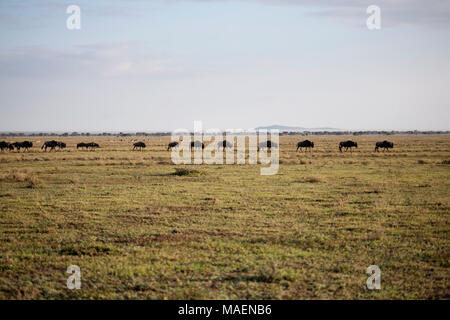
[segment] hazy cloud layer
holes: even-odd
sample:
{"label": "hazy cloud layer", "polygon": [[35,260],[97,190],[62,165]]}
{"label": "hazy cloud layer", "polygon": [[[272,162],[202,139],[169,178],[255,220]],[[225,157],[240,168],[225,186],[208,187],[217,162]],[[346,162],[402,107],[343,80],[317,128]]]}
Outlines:
{"label": "hazy cloud layer", "polygon": [[[450,23],[450,1],[442,0],[241,0],[239,1],[250,3],[272,5],[281,5],[302,6],[311,10],[313,14],[337,18],[352,19],[356,19],[360,20],[360,17],[366,15],[366,8],[370,5],[376,5],[380,7],[382,11],[382,19],[386,26],[392,26],[405,24],[423,26],[448,26]],[[195,0],[194,1],[205,2],[215,1],[218,2],[228,2],[234,0]],[[194,0],[169,0],[170,1],[192,1]]]}
{"label": "hazy cloud layer", "polygon": [[178,73],[181,70],[176,68],[172,59],[168,55],[162,54],[152,54],[144,51],[140,51],[137,45],[131,44],[99,44],[95,45],[80,45],[64,50],[58,50],[40,47],[28,47],[8,52],[0,53],[0,76],[9,77],[75,77],[79,76],[86,77],[98,76],[103,77],[113,77],[152,76]]}

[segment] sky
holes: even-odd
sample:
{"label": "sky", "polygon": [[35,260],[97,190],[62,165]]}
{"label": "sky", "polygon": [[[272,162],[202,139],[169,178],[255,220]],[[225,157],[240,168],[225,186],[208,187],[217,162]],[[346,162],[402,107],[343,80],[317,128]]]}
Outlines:
{"label": "sky", "polygon": [[[354,130],[450,130],[450,1],[442,0],[133,0],[10,1],[0,0],[0,131],[92,131],[163,131],[181,128],[193,129],[194,121],[202,121],[204,128],[233,129],[246,129],[274,124],[312,128],[327,127]],[[67,7],[73,4],[81,8],[81,30],[70,30],[66,28]],[[381,8],[381,29],[369,30],[366,25],[368,6],[374,4]]]}

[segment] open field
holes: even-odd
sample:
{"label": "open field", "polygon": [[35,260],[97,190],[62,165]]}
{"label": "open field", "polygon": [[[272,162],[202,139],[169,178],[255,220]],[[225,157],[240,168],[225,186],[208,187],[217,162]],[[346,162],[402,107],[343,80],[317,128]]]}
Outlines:
{"label": "open field", "polygon": [[[224,165],[174,166],[166,149],[169,137],[132,137],[148,144],[146,152],[131,151],[131,138],[103,137],[56,138],[67,143],[68,150],[46,153],[38,148],[51,137],[7,139],[11,141],[31,140],[35,145],[30,152],[0,153],[0,299],[101,299],[108,298],[170,299],[295,299],[450,298],[450,136],[412,136],[311,136],[316,146],[312,153],[295,153],[296,143],[306,137],[280,137],[280,170],[276,176],[260,176],[260,165]],[[372,264],[380,266],[382,274],[381,290],[367,290],[365,269]],[[66,289],[66,270],[69,265],[80,265],[82,285],[80,290]],[[349,138],[358,142],[359,148],[352,153],[338,153],[338,142]],[[392,140],[396,147],[390,152],[373,153],[375,141]],[[99,143],[103,148],[95,151],[78,151],[73,147],[79,141]],[[179,176],[173,174],[178,166],[198,170],[198,174]]]}

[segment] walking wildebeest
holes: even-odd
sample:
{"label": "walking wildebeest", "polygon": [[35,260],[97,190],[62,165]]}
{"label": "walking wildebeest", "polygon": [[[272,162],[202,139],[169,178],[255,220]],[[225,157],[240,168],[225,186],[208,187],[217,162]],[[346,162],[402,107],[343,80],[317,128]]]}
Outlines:
{"label": "walking wildebeest", "polygon": [[176,147],[180,144],[177,142],[171,142],[168,144],[168,148],[167,151],[171,150],[171,149]]}
{"label": "walking wildebeest", "polygon": [[57,142],[57,146],[58,146],[60,150],[66,148],[66,143],[62,142]]}
{"label": "walking wildebeest", "polygon": [[376,142],[375,152],[378,152],[379,147],[385,149],[382,151],[385,151],[389,149],[394,147],[394,145],[393,143],[386,140],[385,140],[381,142]]}
{"label": "walking wildebeest", "polygon": [[142,151],[143,148],[146,148],[146,144],[143,142],[136,142],[138,143],[134,143],[133,146],[133,150],[134,150],[138,148]]}
{"label": "walking wildebeest", "polygon": [[47,141],[42,145],[41,149],[45,149],[46,152],[48,147],[49,149],[50,147],[50,151],[55,150],[55,148],[58,146],[58,142],[54,140],[50,140],[52,141]]}
{"label": "walking wildebeest", "polygon": [[24,150],[25,151],[29,151],[27,150],[33,146],[32,142],[28,141],[25,141],[21,142],[16,142],[12,144],[19,152],[22,147]]}
{"label": "walking wildebeest", "polygon": [[79,143],[78,143],[76,147],[78,148],[76,149],[82,148],[86,148],[87,150],[87,144],[83,142]]}
{"label": "walking wildebeest", "polygon": [[233,146],[233,144],[232,143],[227,141],[228,140],[222,140],[224,141],[219,141],[217,145],[218,145],[218,148],[221,148],[222,147],[224,151],[227,148],[232,148]]}
{"label": "walking wildebeest", "polygon": [[87,149],[91,148],[91,150],[95,150],[95,148],[100,148],[99,144],[92,142],[88,143],[87,142],[86,147]]}
{"label": "walking wildebeest", "polygon": [[272,142],[270,140],[262,142],[258,145],[258,152],[260,149],[264,149],[267,148],[270,152],[272,147],[277,148],[278,146],[279,145],[274,142]]}
{"label": "walking wildebeest", "polygon": [[190,147],[192,148],[190,149],[195,148],[200,148],[200,146],[203,150],[205,147],[205,145],[201,142],[197,140],[198,141],[191,142]]}
{"label": "walking wildebeest", "polygon": [[303,140],[305,141],[298,142],[297,146],[297,150],[296,150],[297,152],[299,148],[301,153],[303,147],[304,149],[305,147],[305,152],[309,147],[312,152],[311,148],[314,148],[314,144],[313,142],[308,140]]}
{"label": "walking wildebeest", "polygon": [[356,147],[358,147],[357,143],[349,140],[347,141],[340,142],[339,147],[339,151],[342,152],[342,148],[346,148],[345,149],[346,152],[350,147],[350,151],[352,151],[352,147],[358,148]]}
{"label": "walking wildebeest", "polygon": [[14,148],[14,146],[13,146],[9,143],[5,141],[1,141],[0,144],[0,148],[2,152],[4,149],[9,150],[11,150],[11,146],[13,150]]}

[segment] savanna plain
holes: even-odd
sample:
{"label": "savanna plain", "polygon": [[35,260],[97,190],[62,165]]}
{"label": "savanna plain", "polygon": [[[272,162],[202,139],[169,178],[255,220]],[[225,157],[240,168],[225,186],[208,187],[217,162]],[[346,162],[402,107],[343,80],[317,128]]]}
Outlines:
{"label": "savanna plain", "polygon": [[[167,150],[171,137],[53,137],[68,144],[66,150],[43,152],[39,147],[52,137],[6,138],[9,142],[31,140],[35,146],[28,152],[1,152],[0,160],[0,299],[450,299],[450,255],[450,135],[398,135],[386,136],[280,136],[280,167],[277,175],[260,176],[261,165],[174,165]],[[381,290],[368,290],[366,268],[375,264],[381,268]],[[81,290],[69,290],[66,285],[70,264],[81,268]],[[338,142],[348,139],[357,140],[359,148],[351,152],[339,153]],[[375,141],[393,140],[394,150],[374,153]],[[296,143],[305,139],[315,141],[313,152],[296,152]],[[75,146],[80,141],[97,143],[102,147],[94,151],[77,150]],[[140,140],[147,144],[145,151],[132,151],[132,143]]]}

